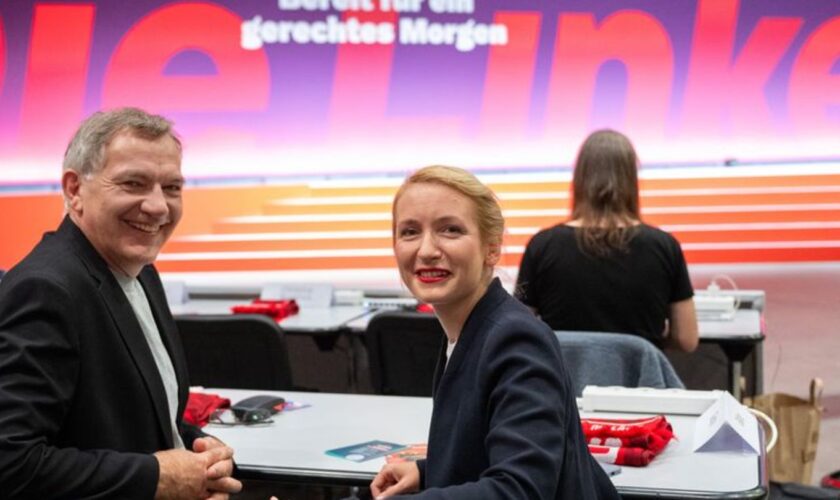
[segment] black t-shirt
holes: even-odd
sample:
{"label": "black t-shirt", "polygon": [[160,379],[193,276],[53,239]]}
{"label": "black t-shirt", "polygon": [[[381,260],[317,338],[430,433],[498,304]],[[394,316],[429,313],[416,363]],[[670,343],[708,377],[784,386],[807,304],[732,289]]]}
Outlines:
{"label": "black t-shirt", "polygon": [[645,337],[661,348],[663,340],[662,335],[670,304],[692,297],[693,291],[683,253],[677,240],[666,232],[644,224],[638,226],[626,252],[614,251],[609,257],[601,258],[582,253],[578,245],[573,227],[561,224],[537,233],[530,241],[523,256],[517,280],[517,297],[527,305],[536,309],[541,318],[554,330],[591,331],[630,333]]}

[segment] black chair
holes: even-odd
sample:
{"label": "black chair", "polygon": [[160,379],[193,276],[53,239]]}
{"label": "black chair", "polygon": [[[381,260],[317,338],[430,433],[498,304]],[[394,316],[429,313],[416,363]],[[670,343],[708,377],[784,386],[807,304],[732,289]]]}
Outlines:
{"label": "black chair", "polygon": [[274,319],[261,315],[190,315],[175,317],[185,352],[191,384],[211,387],[264,390],[288,390],[293,388],[289,357],[284,333]]}
{"label": "black chair", "polygon": [[438,356],[445,340],[445,334],[438,320],[433,314],[401,311],[387,311],[378,314],[372,318],[368,325],[365,335],[369,361],[371,382],[376,394],[431,397],[434,372]]}
{"label": "black chair", "polygon": [[640,337],[630,334],[591,332],[555,331],[561,347],[561,354],[572,383],[576,395],[580,396],[585,385],[666,388],[684,388],[684,385],[663,353],[650,342]]}

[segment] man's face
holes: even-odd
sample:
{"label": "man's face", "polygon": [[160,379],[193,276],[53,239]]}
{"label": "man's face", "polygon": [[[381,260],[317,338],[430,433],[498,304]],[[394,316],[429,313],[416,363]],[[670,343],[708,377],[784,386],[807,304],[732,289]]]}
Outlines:
{"label": "man's face", "polygon": [[169,238],[182,215],[182,194],[181,155],[179,147],[169,135],[151,141],[137,137],[128,132],[120,132],[105,149],[106,163],[101,169],[86,177],[72,171],[65,171],[62,179],[71,217],[109,266],[130,276],[136,276],[144,266],[154,261],[163,245]]}

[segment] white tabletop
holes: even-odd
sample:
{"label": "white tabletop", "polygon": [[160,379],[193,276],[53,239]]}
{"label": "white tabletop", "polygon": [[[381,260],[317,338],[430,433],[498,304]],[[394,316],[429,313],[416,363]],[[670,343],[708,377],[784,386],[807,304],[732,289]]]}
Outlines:
{"label": "white tabletop", "polygon": [[[333,306],[328,308],[308,309],[303,307],[298,314],[284,319],[280,324],[283,328],[301,331],[327,331],[345,327],[358,331],[364,331],[372,317],[378,312],[361,306]],[[732,319],[724,320],[698,320],[699,335],[701,339],[724,340],[757,340],[763,337],[762,315],[760,311],[753,309],[738,309]],[[170,305],[173,315],[200,314],[231,314],[231,306],[247,304],[245,300],[215,299],[199,299],[190,301],[184,304]]]}
{"label": "white tabletop", "polygon": [[[736,311],[732,319],[720,320],[698,320],[699,338],[713,340],[760,340],[763,336],[762,316],[760,311],[752,309],[741,309]],[[359,331],[364,331],[370,321],[379,311],[369,311],[344,325],[352,330]]]}
{"label": "white tabletop", "polygon": [[188,315],[197,314],[214,315],[231,314],[231,307],[245,304],[249,301],[241,299],[194,299],[181,304],[168,304],[173,315]]}
{"label": "white tabletop", "polygon": [[[346,325],[350,321],[370,313],[367,308],[360,306],[335,306],[326,308],[301,308],[297,314],[282,319],[279,324],[284,330],[307,332],[329,332],[338,330]],[[184,304],[170,306],[173,315],[204,314],[231,314],[231,307],[238,305],[248,305],[248,300],[201,299],[203,300],[192,300]]]}
{"label": "white tabletop", "polygon": [[365,314],[355,318],[347,323],[345,326],[349,329],[356,332],[362,332],[366,331],[368,325],[373,317],[377,314],[383,310],[380,309],[374,309],[366,312]]}
{"label": "white tabletop", "polygon": [[354,319],[367,314],[369,310],[360,306],[334,306],[329,308],[319,309],[302,309],[296,314],[283,319],[279,323],[281,327],[286,330],[291,330],[313,332],[321,331],[326,332],[333,332],[345,326],[349,322]]}
{"label": "white tabletop", "polygon": [[[309,403],[311,407],[276,415],[273,423],[263,427],[229,427],[207,426],[204,430],[235,448],[235,460],[241,470],[268,473],[284,479],[318,478],[362,482],[370,480],[385,462],[384,457],[358,463],[326,455],[327,450],[375,440],[387,441],[406,445],[426,442],[432,405],[430,398],[309,393],[278,392],[289,401]],[[620,493],[646,496],[666,493],[676,496],[725,496],[757,497],[762,495],[759,456],[736,453],[691,453],[695,416],[668,416],[677,437],[648,467],[622,467],[622,472],[612,478]],[[207,389],[235,401],[266,392],[219,389]],[[587,416],[638,418],[639,414],[596,413]]]}
{"label": "white tabletop", "polygon": [[[692,452],[695,416],[668,415],[667,419],[671,424],[678,439],[672,440],[661,454],[645,467],[622,467],[622,472],[611,478],[616,486],[622,493],[664,491],[683,492],[675,496],[690,496],[708,492],[721,495],[755,491],[760,486],[759,456],[720,452],[698,453]],[[581,413],[582,417],[592,416],[605,417],[626,418],[632,414],[600,413]]]}
{"label": "white tabletop", "polygon": [[[308,477],[335,477],[370,480],[385,463],[384,457],[359,463],[326,455],[327,450],[378,440],[408,445],[427,441],[432,402],[430,398],[291,392],[277,392],[286,399],[299,403],[307,403],[313,406],[274,415],[274,423],[267,426],[227,427],[208,425],[204,431],[217,437],[234,448],[236,462],[240,469],[279,473],[286,475]],[[206,389],[207,392],[219,394],[235,402],[251,395],[271,393],[266,391],[250,391],[226,389]]]}

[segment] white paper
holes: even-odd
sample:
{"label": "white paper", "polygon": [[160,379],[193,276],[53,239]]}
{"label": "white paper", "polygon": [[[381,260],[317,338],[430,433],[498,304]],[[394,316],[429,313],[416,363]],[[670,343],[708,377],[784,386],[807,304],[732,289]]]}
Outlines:
{"label": "white paper", "polygon": [[328,308],[332,305],[333,291],[333,286],[330,284],[318,284],[296,283],[294,284],[268,284],[264,286],[261,295],[261,299],[268,300],[280,300],[295,299],[301,309],[323,309]]}
{"label": "white paper", "polygon": [[742,405],[727,392],[722,392],[720,398],[709,407],[698,419],[695,425],[693,452],[705,452],[728,451],[757,454],[760,450],[758,423],[755,417]]}

